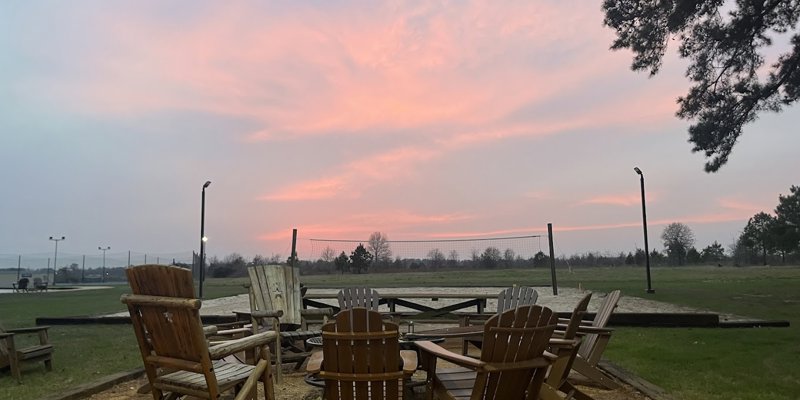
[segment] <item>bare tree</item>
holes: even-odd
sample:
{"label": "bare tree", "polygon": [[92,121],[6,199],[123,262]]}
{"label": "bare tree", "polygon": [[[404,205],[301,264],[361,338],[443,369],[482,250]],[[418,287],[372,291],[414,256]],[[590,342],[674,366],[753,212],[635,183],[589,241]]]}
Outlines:
{"label": "bare tree", "polygon": [[450,254],[447,257],[447,263],[451,265],[455,265],[458,264],[458,252],[454,250],[450,250]]}
{"label": "bare tree", "polygon": [[335,251],[329,246],[325,246],[327,247],[322,251],[321,258],[324,262],[329,262],[333,261],[336,257]]}
{"label": "bare tree", "polygon": [[661,236],[666,250],[670,258],[677,262],[678,265],[683,265],[684,262],[689,249],[693,247],[695,240],[692,230],[685,224],[677,222],[666,226]]}
{"label": "bare tree", "polygon": [[428,252],[427,257],[431,262],[432,266],[435,268],[441,267],[445,261],[445,255],[438,248],[434,248]]}
{"label": "bare tree", "polygon": [[392,261],[392,253],[388,241],[388,237],[384,233],[378,232],[373,232],[368,239],[368,244],[367,248],[374,257],[374,260],[378,262],[386,262],[388,263]]}
{"label": "bare tree", "polygon": [[513,262],[516,257],[516,255],[513,249],[509,248],[508,248],[504,251],[503,255],[503,259],[509,263]]}

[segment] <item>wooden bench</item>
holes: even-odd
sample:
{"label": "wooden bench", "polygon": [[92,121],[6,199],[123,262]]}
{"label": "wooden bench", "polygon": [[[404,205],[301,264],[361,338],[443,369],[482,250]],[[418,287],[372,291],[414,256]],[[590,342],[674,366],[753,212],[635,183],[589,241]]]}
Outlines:
{"label": "wooden bench", "polygon": [[[21,381],[21,373],[20,364],[23,362],[34,362],[43,361],[47,371],[52,371],[52,361],[53,345],[49,343],[47,332],[50,326],[39,326],[41,327],[21,328],[5,330],[0,326],[0,367],[9,366],[12,374],[19,384]],[[24,334],[38,334],[40,344],[17,349],[14,339],[16,335],[21,335]]]}

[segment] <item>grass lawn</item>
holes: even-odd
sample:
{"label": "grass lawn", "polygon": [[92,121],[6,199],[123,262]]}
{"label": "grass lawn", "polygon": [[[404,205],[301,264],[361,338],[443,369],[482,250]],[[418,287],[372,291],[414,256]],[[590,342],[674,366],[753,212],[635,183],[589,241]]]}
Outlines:
{"label": "grass lawn", "polygon": [[[607,358],[665,389],[679,399],[796,399],[800,389],[800,341],[800,268],[724,268],[709,267],[657,268],[652,271],[655,294],[645,294],[643,268],[583,268],[558,272],[559,285],[585,288],[600,291],[621,288],[624,295],[644,297],[667,302],[764,319],[786,319],[793,325],[789,328],[691,329],[675,328],[618,328],[606,353]],[[142,364],[130,325],[91,326],[53,326],[49,333],[56,348],[53,373],[46,373],[41,365],[25,365],[23,372],[23,385],[17,385],[7,372],[0,373],[0,399],[34,399],[82,384],[102,376],[138,367]],[[337,287],[349,285],[368,285],[376,287],[473,286],[543,285],[549,282],[549,271],[496,270],[472,272],[433,272],[429,273],[303,276],[302,280],[312,287]],[[61,316],[92,315],[125,310],[118,297],[129,290],[126,284],[109,289],[38,294],[0,294],[0,320],[7,327],[31,326],[37,316]],[[209,279],[205,286],[206,299],[244,293],[241,279]]]}

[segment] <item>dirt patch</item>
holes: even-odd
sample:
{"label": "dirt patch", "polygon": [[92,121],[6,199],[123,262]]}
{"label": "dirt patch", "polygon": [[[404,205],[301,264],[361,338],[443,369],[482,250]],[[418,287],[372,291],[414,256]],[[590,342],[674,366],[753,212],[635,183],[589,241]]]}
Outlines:
{"label": "dirt patch", "polygon": [[[276,400],[321,400],[321,389],[309,386],[304,380],[305,373],[300,372],[286,372],[282,385],[276,385],[275,390]],[[152,400],[152,394],[148,392],[143,394],[136,392],[148,383],[146,377],[142,376],[141,378],[119,384],[107,390],[87,398],[93,400]],[[649,398],[628,385],[624,385],[620,388],[615,390],[608,390],[587,386],[579,386],[581,390],[597,400],[644,400]],[[415,400],[424,398],[424,387],[418,387],[415,392]],[[259,384],[259,399],[263,399],[263,386]],[[229,399],[234,397],[230,394],[222,398]],[[195,400],[192,396],[188,399]]]}
{"label": "dirt patch", "polygon": [[[288,372],[284,374],[284,382],[280,385],[276,385],[275,390],[276,400],[282,400],[313,399],[321,397],[321,391],[306,384],[304,380],[305,374],[300,372]],[[145,375],[137,379],[125,382],[114,386],[107,390],[88,397],[88,399],[97,400],[152,400],[152,394],[148,391],[144,393],[138,393],[148,382]],[[259,398],[263,398],[263,385],[259,384]],[[233,398],[232,394],[222,398]],[[188,398],[194,400],[194,397]]]}

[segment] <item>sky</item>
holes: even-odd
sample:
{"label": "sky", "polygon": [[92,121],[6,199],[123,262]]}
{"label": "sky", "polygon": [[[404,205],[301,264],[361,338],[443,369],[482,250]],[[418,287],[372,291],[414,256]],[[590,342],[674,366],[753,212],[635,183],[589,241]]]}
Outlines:
{"label": "sky", "polygon": [[631,53],[608,50],[615,35],[602,24],[601,1],[579,0],[499,1],[309,1],[305,2],[127,1],[7,1],[0,5],[0,255],[53,254],[52,236],[60,237],[59,254],[99,256],[98,247],[111,247],[110,253],[188,254],[199,249],[202,184],[207,181],[205,221],[207,255],[289,255],[292,229],[297,228],[301,260],[310,238],[364,240],[375,230],[393,240],[430,240],[538,235],[552,222],[556,255],[596,252],[615,254],[643,247],[642,215],[638,167],[644,172],[650,249],[662,249],[660,235],[666,223],[683,222],[694,231],[698,250],[716,241],[728,247],[754,213],[774,210],[780,196],[797,184],[800,112],[795,106],[747,125],[727,165],[715,174],[704,173],[704,155],[691,153],[686,121],[676,119],[676,99],[687,91],[686,62],[678,58],[673,44],[657,77],[630,71]]}

